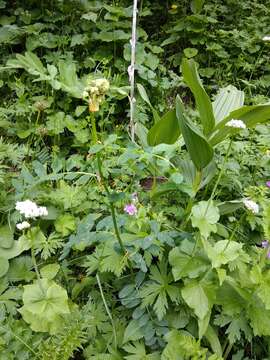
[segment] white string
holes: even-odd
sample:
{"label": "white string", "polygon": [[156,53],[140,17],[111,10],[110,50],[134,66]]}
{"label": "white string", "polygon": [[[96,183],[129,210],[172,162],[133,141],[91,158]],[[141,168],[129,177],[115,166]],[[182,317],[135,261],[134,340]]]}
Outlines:
{"label": "white string", "polygon": [[134,0],[133,5],[132,31],[132,37],[130,41],[131,47],[131,63],[129,67],[128,66],[128,71],[130,86],[130,94],[129,98],[130,104],[130,122],[131,140],[134,141],[135,139],[135,126],[134,115],[136,100],[134,95],[135,91],[135,79],[134,72],[135,74],[136,48],[136,36],[137,16],[137,12],[138,0]]}

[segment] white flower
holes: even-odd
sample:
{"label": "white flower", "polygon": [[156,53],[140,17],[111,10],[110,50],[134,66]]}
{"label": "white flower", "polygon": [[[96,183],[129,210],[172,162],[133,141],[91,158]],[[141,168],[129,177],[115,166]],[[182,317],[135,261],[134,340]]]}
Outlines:
{"label": "white flower", "polygon": [[255,202],[249,199],[244,199],[243,202],[246,208],[252,212],[254,214],[258,214],[259,212],[259,205]]}
{"label": "white flower", "polygon": [[30,223],[29,223],[25,221],[24,221],[21,223],[16,224],[16,227],[19,229],[17,230],[22,230],[26,229],[30,227]]}
{"label": "white flower", "polygon": [[265,36],[261,39],[264,41],[270,41],[270,36]]}
{"label": "white flower", "polygon": [[99,78],[101,79],[96,79],[95,82],[95,86],[103,93],[107,92],[109,90],[110,86],[110,84],[108,80],[103,78]]}
{"label": "white flower", "polygon": [[84,90],[82,94],[83,99],[84,98],[87,98],[89,96],[88,91]]}
{"label": "white flower", "polygon": [[16,202],[16,210],[17,210],[23,215],[27,218],[34,218],[42,216],[47,216],[48,214],[47,208],[45,207],[40,207],[35,203],[30,200],[26,200],[21,202]]}
{"label": "white flower", "polygon": [[231,119],[230,121],[225,124],[225,125],[229,127],[241,129],[245,129],[246,127],[245,123],[241,120]]}
{"label": "white flower", "polygon": [[40,207],[38,208],[39,212],[39,216],[47,216],[48,215],[48,211],[46,207]]}

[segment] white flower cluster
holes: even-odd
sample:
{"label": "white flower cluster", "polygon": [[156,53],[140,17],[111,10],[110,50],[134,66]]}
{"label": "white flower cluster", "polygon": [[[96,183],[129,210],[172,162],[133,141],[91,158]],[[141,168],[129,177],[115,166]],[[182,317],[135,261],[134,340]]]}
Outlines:
{"label": "white flower cluster", "polygon": [[99,78],[99,79],[92,80],[94,79],[89,79],[85,88],[82,94],[82,98],[88,99],[89,107],[90,112],[95,112],[99,110],[99,106],[102,102],[106,93],[109,89],[110,88],[110,84],[108,80],[103,78]]}
{"label": "white flower cluster", "polygon": [[254,214],[258,214],[259,212],[259,205],[255,202],[249,199],[244,199],[243,202],[246,208],[252,212]]}
{"label": "white flower cluster", "polygon": [[247,128],[246,127],[245,123],[241,120],[231,119],[230,121],[226,123],[226,126],[234,128],[243,129]]}
{"label": "white flower cluster", "polygon": [[261,39],[264,41],[270,41],[270,36],[265,36]]}
{"label": "white flower cluster", "polygon": [[21,223],[16,224],[16,226],[18,229],[19,230],[23,230],[29,228],[30,228],[30,223],[29,223],[25,221],[24,221]]}
{"label": "white flower cluster", "polygon": [[21,214],[25,216],[25,218],[35,218],[48,215],[48,211],[46,207],[40,207],[35,203],[30,200],[26,200],[21,202],[16,202],[16,207],[15,207],[20,213]]}

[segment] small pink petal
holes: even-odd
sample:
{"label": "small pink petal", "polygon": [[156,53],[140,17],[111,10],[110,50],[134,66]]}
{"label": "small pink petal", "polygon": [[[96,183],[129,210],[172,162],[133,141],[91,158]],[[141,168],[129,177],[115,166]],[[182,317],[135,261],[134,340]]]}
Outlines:
{"label": "small pink petal", "polygon": [[132,216],[137,214],[137,209],[135,205],[133,204],[128,204],[124,207],[124,211],[128,214]]}
{"label": "small pink petal", "polygon": [[266,186],[270,188],[270,181],[267,181],[266,184]]}
{"label": "small pink petal", "polygon": [[270,243],[266,240],[264,241],[262,241],[261,244],[262,248],[267,248],[269,244]]}

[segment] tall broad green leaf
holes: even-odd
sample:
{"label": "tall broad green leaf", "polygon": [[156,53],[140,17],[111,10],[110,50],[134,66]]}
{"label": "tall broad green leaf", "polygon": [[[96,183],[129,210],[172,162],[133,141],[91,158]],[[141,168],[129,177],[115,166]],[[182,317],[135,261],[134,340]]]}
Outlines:
{"label": "tall broad green leaf", "polygon": [[209,134],[215,126],[215,120],[213,112],[212,104],[203,86],[197,71],[196,65],[194,59],[184,59],[182,63],[182,71],[184,80],[191,90],[195,98],[196,106],[199,112],[205,135]]}
{"label": "tall broad green leaf", "polygon": [[212,148],[204,137],[199,131],[191,122],[187,120],[183,113],[184,109],[180,98],[177,95],[176,102],[176,114],[178,121],[179,127],[182,134],[188,151],[192,161],[197,169],[201,170],[208,165],[211,161],[213,157],[213,150]]}
{"label": "tall broad green leaf", "polygon": [[162,143],[171,144],[175,143],[180,135],[180,130],[176,115],[175,109],[173,109],[166,113],[149,131],[147,136],[148,144],[151,146],[155,146]]}
{"label": "tall broad green leaf", "polygon": [[212,103],[215,120],[217,124],[230,114],[233,111],[240,108],[244,105],[244,92],[239,90],[235,87],[231,85],[221,89],[220,90],[216,97],[214,102]]}
{"label": "tall broad green leaf", "polygon": [[213,146],[224,140],[228,136],[235,133],[241,129],[236,129],[225,125],[226,123],[232,119],[242,120],[245,124],[248,129],[257,125],[257,124],[265,122],[270,119],[270,104],[264,104],[266,105],[244,106],[239,109],[232,112],[215,127],[214,132],[212,136],[209,141],[212,146]]}

